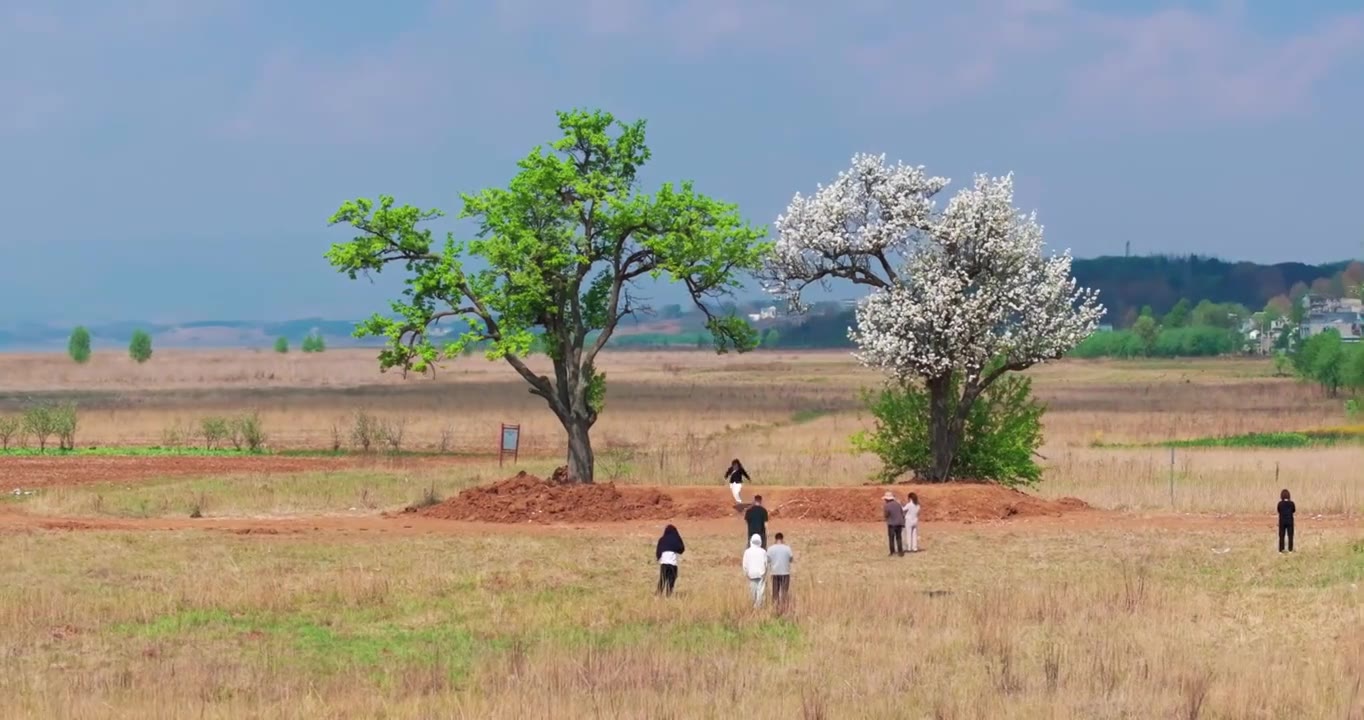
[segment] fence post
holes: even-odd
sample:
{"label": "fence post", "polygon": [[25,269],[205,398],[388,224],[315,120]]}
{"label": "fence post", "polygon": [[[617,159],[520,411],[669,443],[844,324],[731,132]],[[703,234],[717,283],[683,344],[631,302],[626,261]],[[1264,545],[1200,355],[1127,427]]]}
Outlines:
{"label": "fence post", "polygon": [[1170,501],[1171,509],[1173,510],[1175,506],[1175,493],[1174,489],[1175,469],[1175,448],[1171,446],[1170,451],[1169,487]]}

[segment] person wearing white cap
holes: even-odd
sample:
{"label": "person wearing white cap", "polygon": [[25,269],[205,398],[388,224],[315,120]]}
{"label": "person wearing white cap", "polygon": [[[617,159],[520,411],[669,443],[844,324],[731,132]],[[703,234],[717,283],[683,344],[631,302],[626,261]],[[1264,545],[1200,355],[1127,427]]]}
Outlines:
{"label": "person wearing white cap", "polygon": [[904,510],[891,491],[886,491],[883,497],[884,503],[884,516],[887,528],[890,556],[904,556],[903,534],[905,522]]}
{"label": "person wearing white cap", "polygon": [[749,581],[750,590],[755,608],[761,607],[764,598],[765,578],[768,567],[768,553],[762,546],[760,536],[753,534],[750,539],[749,546],[743,554],[742,563],[743,570]]}

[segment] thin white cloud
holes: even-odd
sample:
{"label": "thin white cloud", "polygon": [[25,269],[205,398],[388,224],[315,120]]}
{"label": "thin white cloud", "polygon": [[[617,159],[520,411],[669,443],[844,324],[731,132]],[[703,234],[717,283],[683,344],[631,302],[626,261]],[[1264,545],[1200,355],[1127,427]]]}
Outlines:
{"label": "thin white cloud", "polygon": [[1296,112],[1311,104],[1321,83],[1340,65],[1359,56],[1364,47],[1364,15],[1356,14],[1329,18],[1311,30],[1279,38],[1257,34],[1238,13],[1200,13],[1176,8],[1138,17],[1092,17],[1084,25],[1102,37],[1107,49],[1072,74],[1071,100],[1090,108],[1102,107],[1111,112],[1138,113],[1156,119],[1174,112],[1185,118],[1227,120],[1270,117]]}

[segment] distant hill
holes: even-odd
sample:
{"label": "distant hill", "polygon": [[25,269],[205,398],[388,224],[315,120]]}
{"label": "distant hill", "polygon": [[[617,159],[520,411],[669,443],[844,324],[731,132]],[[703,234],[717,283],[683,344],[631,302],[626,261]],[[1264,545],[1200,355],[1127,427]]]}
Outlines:
{"label": "distant hill", "polygon": [[1311,286],[1317,280],[1330,278],[1345,269],[1349,261],[1319,265],[1288,263],[1265,265],[1247,262],[1231,262],[1200,256],[1148,256],[1144,257],[1104,257],[1074,260],[1072,270],[1080,286],[1099,289],[1101,301],[1108,310],[1107,323],[1122,324],[1123,318],[1137,313],[1148,304],[1158,316],[1165,314],[1182,298],[1194,304],[1205,299],[1215,303],[1238,303],[1254,311],[1262,310],[1273,297],[1289,295],[1295,285]]}
{"label": "distant hill", "polygon": [[[355,326],[354,322],[313,318],[270,323],[257,323],[227,320],[217,321],[197,321],[173,324],[157,323],[122,322],[87,325],[95,348],[126,347],[135,329],[142,329],[151,334],[155,348],[269,348],[280,335],[289,339],[291,347],[296,349],[303,338],[311,332],[321,333],[329,347],[372,346],[380,343],[372,339],[359,340],[351,336]],[[43,351],[64,349],[72,327],[28,324],[0,329],[0,350],[15,351]]]}
{"label": "distant hill", "polygon": [[[1158,316],[1166,313],[1181,299],[1240,304],[1257,311],[1273,298],[1290,294],[1296,285],[1309,286],[1339,275],[1349,262],[1315,265],[1292,263],[1265,265],[1197,256],[1148,256],[1144,257],[1100,257],[1073,261],[1073,272],[1080,285],[1097,289],[1108,312],[1104,322],[1121,326],[1148,304]],[[295,349],[307,333],[321,332],[329,347],[379,346],[382,340],[353,338],[354,321],[307,318],[286,321],[261,323],[230,320],[209,320],[170,324],[126,322],[89,325],[95,347],[125,347],[136,328],[151,332],[156,348],[269,348],[277,337],[286,337]],[[776,318],[756,323],[776,347],[803,348],[848,347],[847,328],[855,321],[847,302],[823,302],[809,316]],[[627,319],[618,330],[612,344],[618,347],[694,346],[703,342],[703,317],[677,304],[662,306],[656,316]],[[0,327],[0,350],[57,350],[65,347],[71,328],[27,323]],[[739,312],[750,312],[771,303],[769,299],[756,298],[739,304]],[[463,323],[443,323],[438,329],[451,337],[464,331]]]}

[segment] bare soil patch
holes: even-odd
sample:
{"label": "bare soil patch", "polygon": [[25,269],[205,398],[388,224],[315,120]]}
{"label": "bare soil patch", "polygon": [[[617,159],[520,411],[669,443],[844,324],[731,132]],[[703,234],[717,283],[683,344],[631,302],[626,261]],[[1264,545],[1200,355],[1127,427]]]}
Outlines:
{"label": "bare soil patch", "polygon": [[27,489],[106,482],[136,482],[168,477],[185,477],[242,474],[281,474],[362,467],[391,468],[457,464],[468,459],[460,457],[431,457],[335,456],[289,457],[264,455],[210,456],[62,456],[12,456],[0,460],[0,490]]}

